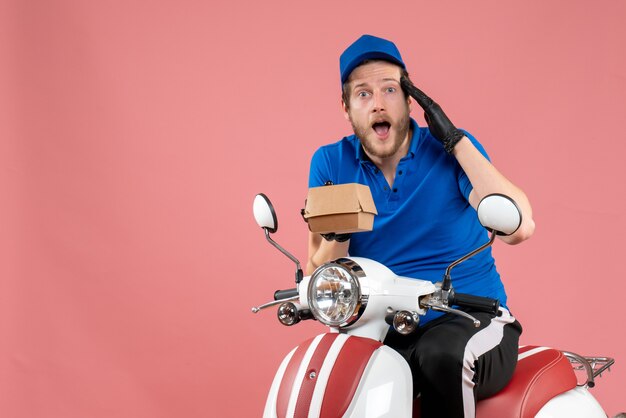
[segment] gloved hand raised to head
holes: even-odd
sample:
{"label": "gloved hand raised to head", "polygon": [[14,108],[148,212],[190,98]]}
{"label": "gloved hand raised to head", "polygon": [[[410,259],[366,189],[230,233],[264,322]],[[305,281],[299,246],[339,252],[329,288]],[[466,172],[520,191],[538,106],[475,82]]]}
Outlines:
{"label": "gloved hand raised to head", "polygon": [[455,145],[463,138],[464,134],[461,130],[457,129],[444,112],[439,105],[423,92],[414,85],[409,78],[403,75],[400,81],[401,87],[406,94],[414,98],[417,102],[424,110],[424,115],[429,127],[430,132],[437,140],[443,144],[444,148],[448,154],[452,154]]}

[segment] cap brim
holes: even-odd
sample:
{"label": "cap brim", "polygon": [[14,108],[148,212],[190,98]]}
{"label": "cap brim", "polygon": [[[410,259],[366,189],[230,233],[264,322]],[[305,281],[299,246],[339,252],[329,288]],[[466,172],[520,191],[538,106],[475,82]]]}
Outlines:
{"label": "cap brim", "polygon": [[395,57],[385,52],[381,51],[369,51],[353,58],[345,68],[341,76],[341,80],[342,84],[346,82],[353,70],[367,60],[384,60],[395,64],[405,69],[404,63],[400,61]]}

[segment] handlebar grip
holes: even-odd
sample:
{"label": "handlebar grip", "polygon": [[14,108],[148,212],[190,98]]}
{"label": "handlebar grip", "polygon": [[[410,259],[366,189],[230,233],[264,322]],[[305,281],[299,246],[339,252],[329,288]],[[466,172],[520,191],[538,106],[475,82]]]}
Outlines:
{"label": "handlebar grip", "polygon": [[450,298],[449,304],[468,308],[497,315],[499,310],[500,303],[498,299],[484,297],[460,293],[453,293]]}
{"label": "handlebar grip", "polygon": [[278,300],[290,298],[294,297],[299,295],[298,289],[294,288],[293,289],[277,290],[274,294],[274,300]]}

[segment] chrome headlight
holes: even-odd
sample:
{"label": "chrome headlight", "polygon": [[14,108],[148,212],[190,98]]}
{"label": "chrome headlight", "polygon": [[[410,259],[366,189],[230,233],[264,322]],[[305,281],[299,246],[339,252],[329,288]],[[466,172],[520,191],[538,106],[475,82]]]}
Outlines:
{"label": "chrome headlight", "polygon": [[360,317],[366,304],[366,298],[362,295],[359,277],[365,277],[364,273],[360,266],[350,259],[339,259],[333,262],[328,263],[318,268],[313,274],[309,283],[307,296],[309,308],[315,317],[323,324],[334,327],[340,327],[347,326],[353,323]]}

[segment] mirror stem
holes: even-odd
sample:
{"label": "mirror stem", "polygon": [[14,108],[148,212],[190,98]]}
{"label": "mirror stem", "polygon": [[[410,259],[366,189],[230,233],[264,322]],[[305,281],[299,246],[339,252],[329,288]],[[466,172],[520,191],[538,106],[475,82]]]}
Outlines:
{"label": "mirror stem", "polygon": [[303,275],[303,271],[300,262],[292,255],[288,251],[283,248],[270,237],[270,233],[268,228],[263,228],[265,233],[266,239],[276,248],[285,255],[296,264],[297,269],[295,275],[295,281],[297,285],[302,281]]}
{"label": "mirror stem", "polygon": [[482,251],[492,245],[494,242],[497,234],[496,231],[492,231],[489,241],[485,244],[469,253],[457,260],[452,263],[448,266],[444,275],[442,286],[442,290],[445,292],[449,291],[451,287],[451,279],[450,272],[452,268],[471,257]]}

